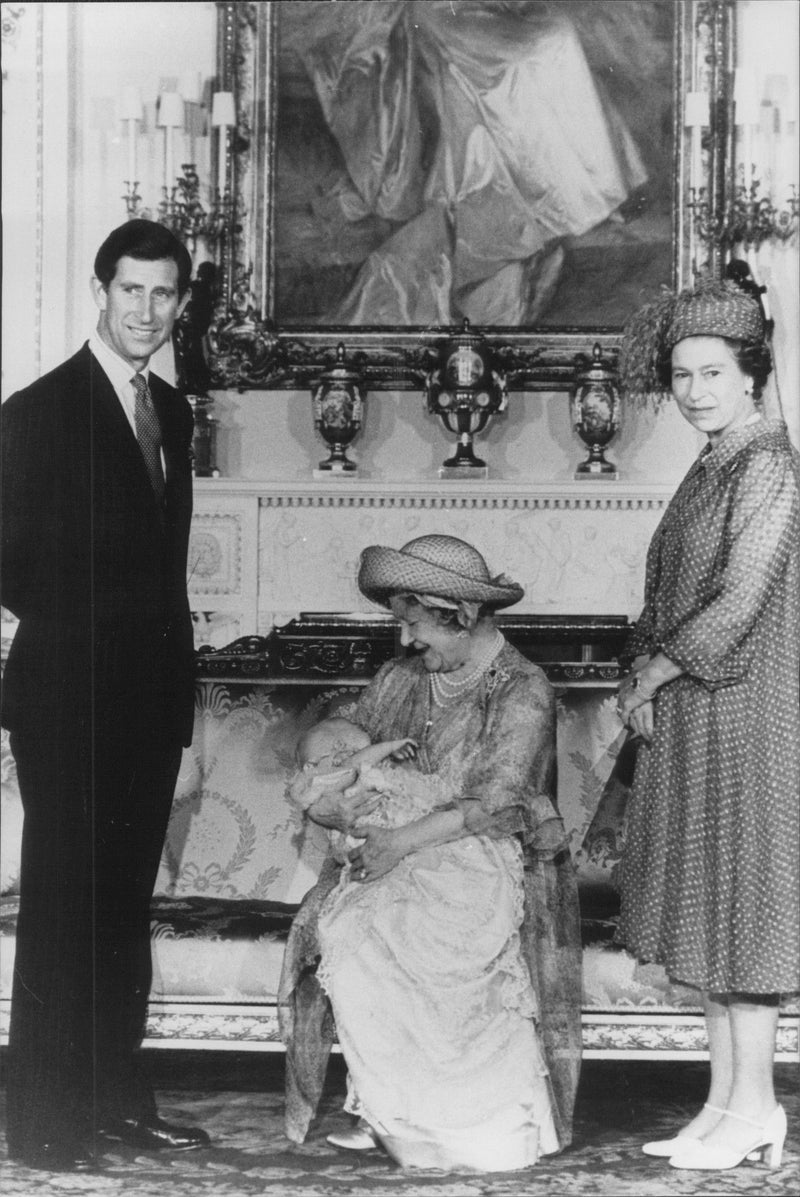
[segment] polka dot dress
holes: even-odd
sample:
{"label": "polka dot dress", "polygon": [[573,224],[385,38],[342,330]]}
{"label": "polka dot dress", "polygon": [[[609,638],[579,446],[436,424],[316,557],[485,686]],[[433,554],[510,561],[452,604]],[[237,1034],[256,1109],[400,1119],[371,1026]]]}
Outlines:
{"label": "polka dot dress", "polygon": [[648,554],[644,609],[630,646],[634,654],[662,651],[686,672],[660,690],[655,702],[655,730],[651,744],[640,747],[629,808],[626,850],[622,871],[622,909],[618,938],[639,958],[662,963],[671,977],[711,992],[777,993],[800,989],[800,934],[798,904],[800,877],[800,506],[797,459],[782,422],[762,420],[731,432],[714,448],[708,445],[685,477],[654,536]]}

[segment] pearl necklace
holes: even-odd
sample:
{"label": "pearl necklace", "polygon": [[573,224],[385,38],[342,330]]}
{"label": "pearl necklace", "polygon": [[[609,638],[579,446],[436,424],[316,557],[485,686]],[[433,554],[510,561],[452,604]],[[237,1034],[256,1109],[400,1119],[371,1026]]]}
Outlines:
{"label": "pearl necklace", "polygon": [[431,695],[435,704],[441,707],[475,685],[493,661],[505,643],[503,637],[499,631],[495,631],[493,638],[488,642],[471,672],[465,677],[457,681],[449,680],[448,675],[443,675],[437,672],[429,675],[431,690]]}

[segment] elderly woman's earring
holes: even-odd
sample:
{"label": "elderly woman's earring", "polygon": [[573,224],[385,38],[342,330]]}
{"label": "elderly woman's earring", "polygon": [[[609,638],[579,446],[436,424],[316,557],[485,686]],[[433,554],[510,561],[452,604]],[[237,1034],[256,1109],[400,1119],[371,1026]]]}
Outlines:
{"label": "elderly woman's earring", "polygon": [[468,630],[463,628],[456,633],[457,638],[467,637],[469,635]]}

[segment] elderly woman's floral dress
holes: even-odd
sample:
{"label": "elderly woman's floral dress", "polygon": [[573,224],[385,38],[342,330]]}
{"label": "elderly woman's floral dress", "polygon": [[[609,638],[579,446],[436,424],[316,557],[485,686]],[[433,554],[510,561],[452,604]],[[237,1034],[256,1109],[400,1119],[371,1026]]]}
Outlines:
{"label": "elderly woman's floral dress", "polygon": [[631,656],[662,651],[686,672],[657,692],[653,741],[639,749],[628,818],[619,937],[638,957],[662,963],[671,976],[709,992],[791,992],[800,986],[798,891],[800,883],[800,708],[797,701],[800,658],[800,507],[798,497],[798,461],[781,421],[758,420],[729,433],[716,447],[707,446],[681,483],[654,537],[648,555],[644,610],[628,650]]}
{"label": "elderly woman's floral dress", "polygon": [[[365,885],[350,880],[345,870],[332,887],[324,878],[309,903],[317,926],[305,954],[316,945],[321,954],[318,977],[330,998],[352,1085],[348,1108],[365,1116],[395,1159],[405,1166],[470,1167],[492,1170],[525,1167],[568,1142],[579,1051],[580,949],[574,873],[564,842],[563,826],[551,801],[554,774],[555,722],[553,694],[542,672],[506,644],[478,684],[445,708],[433,710],[430,680],[418,658],[388,664],[364,692],[355,716],[374,741],[408,735],[419,743],[419,768],[441,778],[463,797],[475,798],[492,818],[486,833],[408,854],[391,872]],[[295,1000],[293,1016],[283,1018],[291,1042],[288,1134],[301,1139],[305,1130],[292,1115],[291,1089],[307,1087],[309,1070],[298,1057],[298,1041],[316,1024]],[[282,996],[289,1007],[302,985],[301,946],[310,925],[301,912],[288,951]],[[542,1038],[539,1022],[542,1013],[552,1019]],[[536,880],[543,871],[552,875],[549,886]]]}

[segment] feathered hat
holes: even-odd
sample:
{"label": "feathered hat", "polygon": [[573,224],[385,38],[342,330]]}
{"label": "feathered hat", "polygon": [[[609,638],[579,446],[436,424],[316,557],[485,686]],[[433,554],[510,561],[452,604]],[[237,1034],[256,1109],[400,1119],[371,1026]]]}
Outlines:
{"label": "feathered hat", "polygon": [[641,407],[650,403],[659,406],[671,394],[660,380],[658,372],[659,360],[684,338],[692,336],[716,336],[740,341],[757,342],[764,338],[766,329],[761,306],[756,298],[748,294],[732,281],[710,280],[676,294],[668,291],[636,313],[625,327],[620,357],[620,378],[623,394]]}

